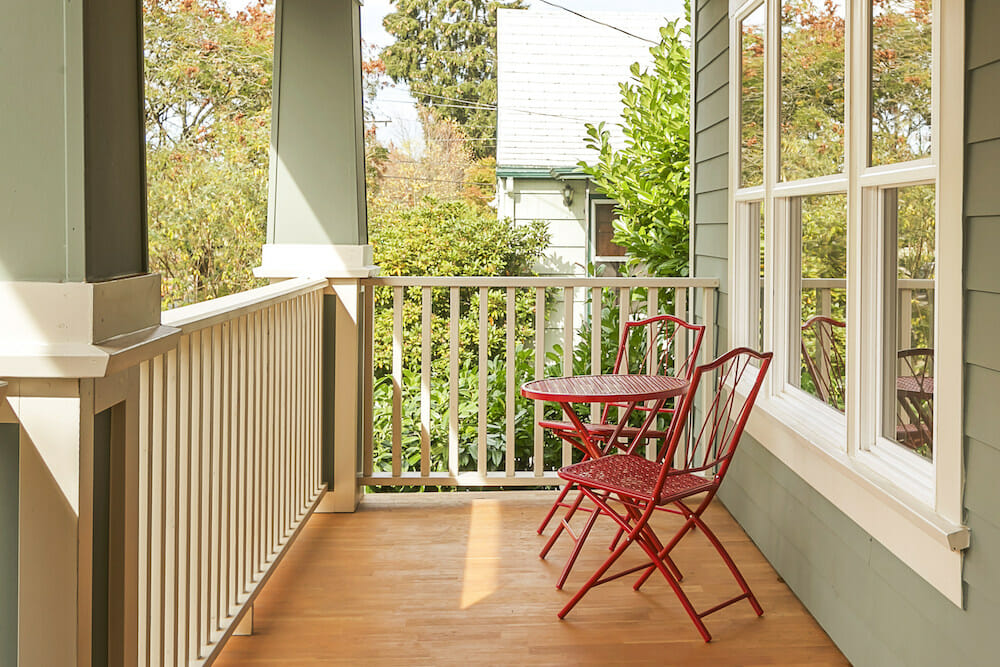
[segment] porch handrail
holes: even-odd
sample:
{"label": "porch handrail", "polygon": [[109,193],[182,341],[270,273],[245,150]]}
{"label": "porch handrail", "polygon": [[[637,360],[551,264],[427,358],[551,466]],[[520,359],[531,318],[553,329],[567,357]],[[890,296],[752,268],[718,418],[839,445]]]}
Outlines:
{"label": "porch handrail", "polygon": [[254,598],[320,498],[322,336],[324,279],[291,280],[162,313],[163,322],[182,329],[178,347],[139,366],[139,663],[150,665],[199,664],[211,662],[251,608]]}
{"label": "porch handrail", "polygon": [[[605,288],[614,290],[616,302],[628,306],[619,309],[617,328],[620,334],[635,304],[639,313],[661,312],[660,293],[672,293],[672,312],[688,320],[695,312],[688,306],[700,297],[698,319],[710,328],[702,345],[706,360],[714,351],[715,302],[719,281],[713,278],[591,277],[442,277],[373,277],[362,281],[365,288],[366,335],[364,340],[362,390],[363,468],[361,482],[379,486],[434,485],[491,487],[504,486],[535,486],[556,483],[555,470],[545,468],[546,437],[534,419],[531,457],[529,467],[515,464],[515,420],[519,389],[516,377],[516,303],[519,290],[534,293],[534,328],[529,342],[534,354],[534,373],[526,380],[544,377],[545,360],[554,343],[561,344],[561,367],[572,373],[575,345],[579,341],[577,309],[581,303],[593,313],[602,313]],[[476,417],[475,470],[461,469],[459,462],[459,372],[460,368],[459,337],[461,290],[478,291],[478,350],[474,351]],[[503,327],[504,388],[503,460],[500,466],[487,465],[488,445],[487,403],[489,358],[486,331]],[[420,290],[420,323],[419,362],[408,363],[409,370],[419,374],[419,410],[411,408],[417,432],[403,434],[403,304],[406,289]],[[386,469],[375,469],[373,348],[376,344],[391,345],[391,451]],[[448,354],[447,405],[432,405],[432,369],[430,333],[432,325],[432,290],[448,291]],[[374,289],[392,290],[392,341],[374,341]],[[432,410],[448,412],[446,470],[432,470]],[[602,373],[611,369],[602,367],[602,327],[591,327],[589,373]],[[561,326],[547,317],[546,290],[561,291]],[[498,323],[490,322],[488,296],[491,290],[503,293],[504,314],[497,313]],[[403,439],[419,441],[419,464],[403,463]],[[571,446],[561,442],[558,455],[563,465],[572,461]],[[632,289],[646,288],[643,302],[633,302]],[[543,413],[542,401],[533,402],[535,416]],[[678,354],[682,354],[687,343],[680,339]],[[617,339],[603,342],[617,347]]]}

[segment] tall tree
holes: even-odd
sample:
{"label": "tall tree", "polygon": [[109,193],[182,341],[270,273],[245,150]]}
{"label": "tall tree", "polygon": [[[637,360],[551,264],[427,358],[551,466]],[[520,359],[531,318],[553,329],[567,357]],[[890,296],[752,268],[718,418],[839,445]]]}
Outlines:
{"label": "tall tree", "polygon": [[270,129],[274,4],[261,0],[236,15],[230,14],[221,0],[143,0],[145,44],[145,99],[150,257],[152,270],[162,274],[163,307],[172,307],[237,292],[259,284],[250,272],[258,264],[266,227],[268,151]]}
{"label": "tall tree", "polygon": [[527,8],[523,0],[391,0],[397,10],[384,18],[383,26],[397,40],[380,53],[388,75],[394,82],[407,84],[413,97],[425,106],[436,107],[438,113],[459,123],[470,139],[475,157],[495,156],[496,127],[496,9],[501,8]]}
{"label": "tall tree", "polygon": [[650,49],[653,59],[652,68],[643,71],[637,62],[631,66],[632,80],[620,84],[626,145],[618,150],[611,145],[610,134],[602,125],[587,125],[587,145],[598,153],[595,164],[579,163],[584,172],[591,176],[598,188],[616,201],[619,218],[615,223],[614,241],[626,248],[631,266],[640,264],[652,275],[685,276],[688,270],[689,157],[689,50],[685,45],[688,28],[675,21],[660,29],[661,42]]}

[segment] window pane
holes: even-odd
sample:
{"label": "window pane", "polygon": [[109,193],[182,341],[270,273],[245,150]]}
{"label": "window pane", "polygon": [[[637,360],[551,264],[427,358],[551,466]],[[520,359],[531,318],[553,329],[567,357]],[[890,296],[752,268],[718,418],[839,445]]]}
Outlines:
{"label": "window pane", "polygon": [[599,203],[594,205],[595,249],[595,256],[600,257],[625,257],[625,248],[613,242],[614,232],[614,221],[618,220],[619,216],[614,203]]}
{"label": "window pane", "polygon": [[935,190],[933,185],[921,185],[888,190],[884,192],[885,206],[884,213],[889,252],[886,281],[886,297],[889,307],[886,312],[886,348],[883,435],[900,443],[922,456],[931,459],[933,451],[934,356],[935,205]]}
{"label": "window pane", "polygon": [[930,0],[872,0],[871,105],[871,165],[897,163],[929,156],[931,147],[932,4]]}
{"label": "window pane", "polygon": [[786,0],[782,5],[781,29],[780,164],[780,180],[787,181],[840,173],[844,170],[844,92],[845,70],[844,47],[844,0]]}
{"label": "window pane", "polygon": [[764,104],[764,31],[766,14],[763,4],[741,21],[741,73],[742,87],[740,107],[741,111],[741,145],[740,162],[741,168],[740,187],[746,187],[763,185],[763,163],[764,155],[763,132]]}
{"label": "window pane", "polygon": [[801,290],[797,297],[800,316],[800,342],[797,353],[800,359],[797,376],[792,378],[802,389],[843,413],[845,403],[846,311],[847,202],[845,193],[796,198],[790,201],[793,229],[799,229]]}

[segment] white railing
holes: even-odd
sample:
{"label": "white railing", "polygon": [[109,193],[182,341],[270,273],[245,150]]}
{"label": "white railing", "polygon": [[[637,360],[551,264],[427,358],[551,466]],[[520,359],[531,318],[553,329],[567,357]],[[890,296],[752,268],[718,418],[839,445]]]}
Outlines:
{"label": "white railing", "polygon": [[[695,300],[700,298],[699,319],[709,326],[702,344],[702,356],[713,354],[717,279],[674,278],[598,278],[548,277],[454,278],[410,277],[364,279],[368,332],[374,332],[375,290],[389,291],[379,301],[391,300],[391,339],[379,340],[367,333],[362,376],[363,483],[370,485],[436,485],[488,487],[535,486],[554,482],[556,471],[544,464],[546,452],[555,457],[553,447],[559,449],[558,458],[564,466],[571,461],[572,450],[566,443],[547,440],[535,418],[521,415],[520,420],[531,419],[530,456],[515,457],[515,448],[506,445],[516,441],[520,380],[544,377],[547,352],[551,358],[556,343],[561,347],[561,368],[572,372],[575,345],[581,342],[576,326],[607,306],[605,289],[612,289],[614,303],[619,306],[617,327],[620,332],[629,317],[667,312],[692,321]],[[499,378],[498,360],[490,358],[487,332],[503,326],[503,424],[489,423],[490,361]],[[475,351],[464,356],[475,370],[475,381],[460,382],[463,359],[459,334],[463,293],[478,296],[478,312],[471,313],[478,331]],[[419,292],[419,352],[404,360],[404,304],[408,289]],[[387,414],[390,406],[375,404],[374,386],[391,380],[390,436],[376,443],[374,413]],[[608,372],[601,360],[609,345],[617,350],[618,339],[601,341],[601,327],[591,327],[588,373]],[[447,390],[439,363],[435,386],[431,333],[442,324],[447,331]],[[419,406],[406,410],[406,419],[415,423],[416,430],[404,433],[404,371],[411,379],[419,371]],[[474,466],[460,464],[460,433],[475,424]],[[517,376],[517,342],[528,342],[533,370],[525,377]],[[378,347],[391,352],[391,368],[386,376],[375,379],[373,358]],[[530,334],[518,329],[518,294],[524,311],[525,300],[532,305]],[[447,294],[448,316],[434,315],[432,307],[435,291],[442,290]],[[502,465],[489,461],[491,427],[495,433],[493,451],[502,432]],[[499,292],[503,308],[490,310],[488,303],[490,294]],[[431,442],[436,438],[440,444],[446,437],[447,450],[434,456]],[[419,451],[404,452],[403,443],[419,440]],[[533,416],[542,414],[542,401],[533,402]],[[646,292],[641,302],[632,298],[636,288]],[[447,433],[435,433],[432,413],[437,415],[438,427]],[[447,410],[447,426],[440,416]]]}
{"label": "white railing", "polygon": [[[900,349],[914,347],[911,328],[914,320],[914,292],[924,291],[931,295],[935,289],[935,279],[898,279],[897,284],[899,313],[897,313],[899,338],[898,345]],[[832,290],[846,290],[846,279],[840,278],[808,278],[801,281],[802,290],[815,290],[817,297],[817,315],[832,316]]]}
{"label": "white railing", "polygon": [[211,661],[249,608],[258,591],[322,493],[320,474],[322,296],[327,281],[302,278],[163,313],[163,323],[182,329],[179,347],[142,364],[140,371],[139,662],[146,665],[176,665]]}

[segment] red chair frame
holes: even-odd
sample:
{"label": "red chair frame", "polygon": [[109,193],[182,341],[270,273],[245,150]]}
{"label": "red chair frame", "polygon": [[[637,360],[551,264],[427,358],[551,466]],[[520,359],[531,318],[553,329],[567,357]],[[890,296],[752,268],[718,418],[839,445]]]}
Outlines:
{"label": "red chair frame", "polygon": [[[902,391],[897,387],[897,401],[900,407],[896,417],[896,440],[908,448],[917,450],[926,445],[928,452],[933,451],[933,370],[934,348],[911,348],[898,351],[897,356],[902,370],[907,370],[917,392]],[[931,391],[925,389],[929,384]],[[908,418],[903,419],[903,413]]]}
{"label": "red chair frame", "polygon": [[[672,315],[661,315],[625,323],[615,362],[613,373],[644,372],[648,374],[666,374],[672,371],[674,376],[690,379],[705,331],[705,325],[691,324]],[[561,588],[573,567],[592,522],[577,536],[572,533],[568,523],[577,511],[593,513],[595,508],[582,506],[583,494],[579,494],[572,504],[565,501],[574,484],[566,484],[537,529],[537,534],[542,534],[557,510],[564,507],[567,511],[555,530],[540,552],[539,557],[544,559],[564,530],[570,533],[574,547],[565,564],[556,588]],[[603,407],[600,424],[584,424],[593,440],[604,441],[601,454],[606,454],[620,444],[609,441],[617,425],[611,422],[612,410],[616,408],[628,408],[628,403],[610,402]],[[671,369],[670,358],[678,332],[694,332],[691,348],[682,363]],[[575,426],[569,421],[541,421],[540,426],[553,430],[559,437],[574,443],[579,439]],[[638,360],[629,359],[631,337],[637,328],[644,328],[649,332],[645,337],[646,346]],[[638,427],[624,427],[619,432],[619,438],[634,446],[634,437],[638,432]],[[669,432],[669,425],[667,431],[648,429],[644,437],[651,440],[665,440]],[[672,401],[670,406],[658,408],[658,412],[673,419],[674,407]],[[635,406],[635,413],[652,411],[652,406]],[[622,533],[618,533],[612,546],[616,545]]]}
{"label": "red chair frame", "polygon": [[[673,369],[673,376],[690,379],[705,331],[705,326],[692,324],[672,315],[659,315],[640,320],[627,322],[622,333],[612,373],[642,372],[633,369],[642,369],[648,374],[665,374],[671,371],[670,358],[678,332],[694,332],[691,348],[680,366]],[[609,422],[612,408],[627,407],[622,403],[615,402],[604,405],[600,422],[596,424],[584,424],[593,440],[605,440],[603,453],[607,453],[614,447],[606,440],[614,432],[616,424]],[[632,366],[629,357],[629,340],[635,329],[641,327],[652,327],[646,338],[647,344],[637,366]],[[576,428],[570,421],[551,421],[541,420],[539,425],[552,431],[561,438],[575,445],[579,439]],[[579,503],[567,504],[565,498],[573,485],[565,485],[557,499],[537,529],[537,534],[542,534],[559,507],[578,509]],[[637,428],[625,427],[619,435],[627,441],[635,435]],[[667,432],[652,429],[645,436],[651,439],[664,439]],[[672,415],[674,409],[673,405],[660,409],[661,414]],[[649,410],[647,406],[637,406],[636,411]],[[659,353],[654,360],[652,353],[659,348]],[[667,329],[671,324],[675,325],[672,332]],[[669,334],[665,338],[658,335],[665,332]]]}
{"label": "red chair frame", "polygon": [[800,344],[803,362],[806,367],[821,400],[842,412],[846,397],[844,379],[846,366],[841,349],[833,335],[834,327],[845,328],[847,323],[825,316],[814,316],[805,321],[801,327],[802,335],[809,331],[814,335],[816,348],[815,356],[809,354],[804,336],[800,336]]}
{"label": "red chair frame", "polygon": [[[701,516],[714,498],[727,472],[772,358],[771,352],[762,354],[747,348],[737,348],[709,363],[696,368],[691,378],[691,387],[675,416],[675,423],[657,464],[635,454],[617,454],[589,460],[560,469],[559,476],[576,486],[599,508],[588,523],[592,525],[597,516],[608,516],[626,532],[626,537],[557,615],[563,619],[591,588],[633,573],[642,572],[633,589],[638,590],[655,570],[660,571],[706,642],[712,638],[702,618],[746,598],[756,614],[762,616],[763,610],[732,558]],[[681,576],[669,554],[684,536],[694,528],[702,532],[717,551],[741,589],[742,593],[702,612],[697,611],[680,585]],[[657,509],[672,504],[686,520],[669,541],[662,544],[649,522]],[[609,575],[605,574],[632,544],[639,544],[651,562]],[[698,426],[691,411],[697,388],[713,373],[715,377],[712,399]],[[734,390],[755,361],[760,364],[746,398]],[[704,494],[697,504],[684,502],[688,497]],[[621,505],[621,510],[612,508],[611,501]],[[676,468],[670,462],[679,462]]]}

